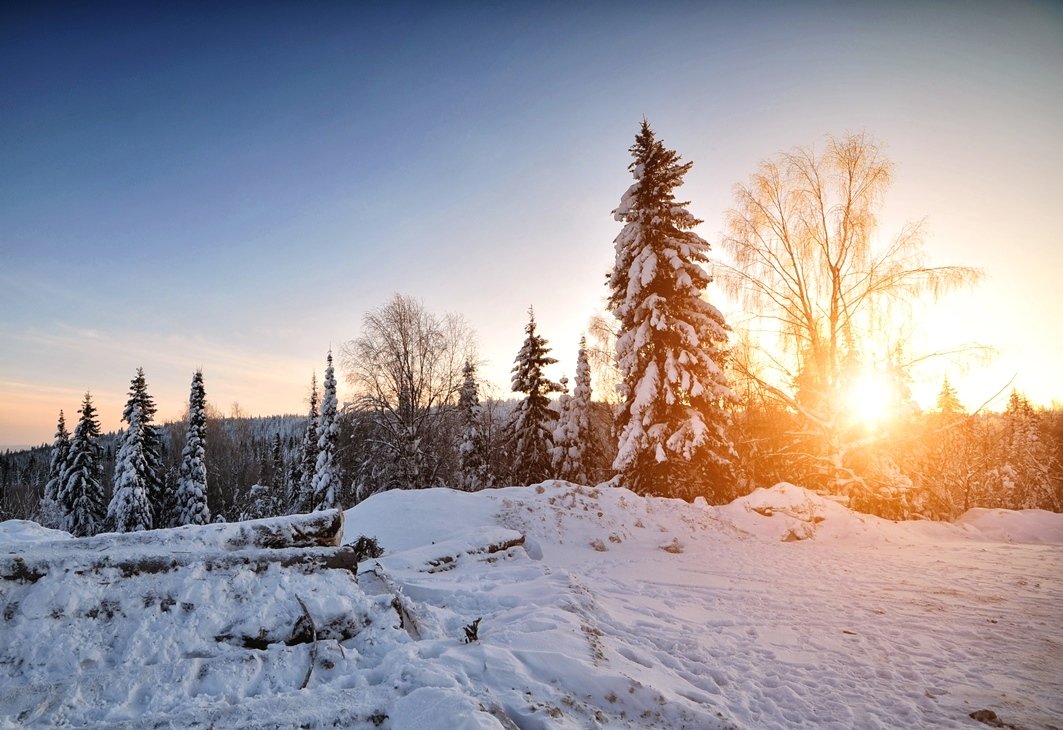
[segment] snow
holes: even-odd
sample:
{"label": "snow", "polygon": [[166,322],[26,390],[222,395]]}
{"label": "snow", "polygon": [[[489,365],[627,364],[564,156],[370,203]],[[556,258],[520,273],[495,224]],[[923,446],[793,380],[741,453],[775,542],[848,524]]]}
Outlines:
{"label": "snow", "polygon": [[[189,727],[577,728],[980,727],[969,715],[985,708],[1019,728],[1063,725],[1063,515],[1038,511],[972,510],[955,524],[889,521],[852,512],[843,504],[788,483],[760,490],[723,507],[638,496],[626,490],[554,482],[467,493],[439,489],[379,493],[345,513],[345,543],[365,534],[376,537],[386,553],[360,563],[357,580],[348,571],[191,567],[166,573],[94,580],[68,572],[25,584],[0,579],[0,726]],[[54,532],[12,522],[0,524],[0,552],[32,556],[57,551]],[[129,550],[196,551],[195,530],[239,528],[182,528],[181,540],[166,537]],[[284,634],[304,615],[300,600],[317,625],[319,642],[284,644]],[[262,632],[273,641],[264,648],[247,648],[231,638]],[[464,644],[464,627],[479,618],[478,641]],[[116,536],[93,537],[101,550]]]}
{"label": "snow", "polygon": [[0,523],[0,551],[9,551],[14,552],[13,547],[40,542],[49,542],[55,540],[71,540],[71,535],[64,531],[46,528],[33,521],[23,520],[10,520]]}

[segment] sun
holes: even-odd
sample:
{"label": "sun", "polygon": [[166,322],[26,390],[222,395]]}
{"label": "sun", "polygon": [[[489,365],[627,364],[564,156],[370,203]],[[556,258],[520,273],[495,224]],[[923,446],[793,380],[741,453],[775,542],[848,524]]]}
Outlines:
{"label": "sun", "polygon": [[873,370],[864,370],[849,387],[847,393],[847,409],[854,418],[869,428],[880,425],[890,417],[894,398],[893,390],[889,381],[880,373]]}

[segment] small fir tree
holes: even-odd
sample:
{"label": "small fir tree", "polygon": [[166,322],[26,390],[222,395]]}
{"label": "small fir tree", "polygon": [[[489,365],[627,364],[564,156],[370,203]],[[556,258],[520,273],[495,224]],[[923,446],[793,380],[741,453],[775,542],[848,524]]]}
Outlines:
{"label": "small fir tree", "polygon": [[72,438],[66,468],[63,473],[62,484],[58,494],[58,500],[63,517],[63,529],[77,537],[91,536],[102,530],[106,514],[102,484],[101,449],[98,443],[100,427],[90,393],[86,392],[80,413],[80,417]]}
{"label": "small fir tree", "polygon": [[315,511],[336,508],[338,493],[340,486],[335,456],[339,427],[337,416],[338,405],[332,355],[331,349],[328,354],[324,380],[319,424],[318,453],[312,483],[312,491]]}
{"label": "small fir tree", "polygon": [[558,415],[551,436],[552,446],[550,451],[551,455],[551,463],[554,475],[559,479],[566,479],[562,472],[564,464],[567,460],[570,448],[574,445],[575,434],[572,430],[571,415],[571,403],[572,397],[569,393],[568,378],[564,376],[559,380],[560,394],[557,400],[557,411]]}
{"label": "small fir tree", "polygon": [[[128,426],[121,437],[116,460],[112,495],[107,514],[107,524],[113,532],[132,532],[152,529],[153,515],[148,495],[147,464],[145,457],[145,429],[143,421],[143,405],[132,392],[123,417]],[[138,377],[142,378],[142,371],[138,371]]]}
{"label": "small fir tree", "polygon": [[586,338],[581,338],[577,361],[576,375],[573,394],[569,397],[562,396],[560,403],[560,414],[554,436],[555,443],[554,464],[558,478],[580,484],[591,484],[592,466],[601,458],[590,419],[591,397],[591,371],[586,346]]}
{"label": "small fir tree", "polygon": [[526,394],[525,398],[517,405],[507,429],[507,449],[512,471],[511,476],[514,485],[526,485],[547,479],[551,476],[552,425],[558,414],[550,405],[549,394],[560,391],[562,386],[544,377],[543,369],[557,361],[548,355],[550,350],[545,339],[537,334],[533,310],[529,309],[529,322],[525,329],[527,336],[521,349],[516,358],[512,378],[512,391]]}
{"label": "small fir tree", "polygon": [[292,486],[292,496],[290,508],[292,513],[306,513],[312,511],[314,506],[313,497],[313,480],[318,455],[319,401],[315,373],[312,377],[312,384],[307,422],[300,452],[300,469],[297,481],[293,479]]}
{"label": "small fir tree", "polygon": [[680,155],[661,144],[645,119],[630,151],[634,159],[628,167],[635,179],[613,214],[625,226],[615,240],[616,263],[608,279],[610,308],[620,324],[617,352],[623,402],[617,417],[618,453],[614,463],[622,485],[640,493],[653,493],[690,498],[730,492],[736,456],[729,436],[730,418],[726,405],[735,399],[723,371],[728,328],[720,311],[701,297],[711,279],[704,268],[710,244],[690,230],[700,223],[674,195],[693,163],[680,163]]}
{"label": "small fir tree", "polygon": [[55,529],[61,529],[63,525],[63,517],[58,501],[63,479],[63,474],[67,465],[70,449],[70,435],[66,428],[64,412],[60,410],[58,420],[57,429],[53,443],[49,465],[48,479],[46,483],[42,500],[38,513],[39,523],[47,527]]}
{"label": "small fir tree", "polygon": [[947,416],[962,415],[965,411],[962,404],[959,399],[956,391],[950,382],[947,376],[944,376],[941,389],[937,397],[936,404],[937,410],[942,414]]}
{"label": "small fir tree", "polygon": [[479,400],[475,366],[467,360],[463,369],[463,384],[459,395],[458,412],[461,429],[461,439],[459,445],[459,486],[466,491],[476,491],[490,486],[486,437],[484,433],[482,421],[482,409]]}
{"label": "small fir tree", "polygon": [[176,525],[204,525],[212,522],[207,500],[206,439],[206,404],[202,370],[197,370],[193,377],[190,392],[188,429],[185,446],[183,450],[176,497]]}

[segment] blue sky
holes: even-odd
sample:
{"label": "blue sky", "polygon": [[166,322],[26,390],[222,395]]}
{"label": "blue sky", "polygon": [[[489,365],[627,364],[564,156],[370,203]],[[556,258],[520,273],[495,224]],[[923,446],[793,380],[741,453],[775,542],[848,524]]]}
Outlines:
{"label": "blue sky", "polygon": [[1056,317],[1063,309],[1062,207],[1063,11],[1053,4],[899,3],[748,4],[672,3],[534,4],[517,9],[476,2],[453,7],[379,4],[229,4],[164,10],[131,3],[5,8],[0,32],[0,445],[49,441],[59,407],[72,414],[86,388],[95,393],[106,428],[115,428],[129,380],[141,364],[165,418],[181,414],[193,368],[204,367],[209,399],[226,412],[235,400],[248,413],[302,412],[310,373],[322,369],[326,350],[358,335],[361,315],[399,291],[422,298],[429,310],[461,312],[478,332],[486,375],[503,391],[530,304],[570,376],[580,333],[600,300],[618,226],[608,215],[629,183],[627,149],[644,114],[669,146],[696,163],[684,189],[709,241],[718,239],[733,186],[779,150],[821,142],[825,134],[865,130],[883,142],[898,169],[881,218],[887,236],[906,220],[928,216],[930,260],[984,267],[991,278],[975,292],[954,297],[927,319],[929,345],[977,339],[999,346],[1001,355],[978,373],[966,373],[969,406],[1018,371],[1020,385],[1041,402],[1063,397],[1056,376],[1063,354]]}

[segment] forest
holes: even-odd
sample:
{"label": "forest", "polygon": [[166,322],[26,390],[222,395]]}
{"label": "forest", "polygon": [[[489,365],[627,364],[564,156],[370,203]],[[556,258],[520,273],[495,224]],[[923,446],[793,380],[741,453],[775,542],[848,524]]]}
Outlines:
{"label": "forest", "polygon": [[[327,356],[320,386],[312,376],[308,414],[255,417],[223,412],[206,400],[209,374],[195,372],[185,419],[158,425],[143,369],[132,379],[121,432],[102,434],[89,392],[74,419],[60,413],[54,444],[0,456],[0,519],[30,519],[80,535],[245,519],[353,505],[384,490],[444,487],[469,491],[557,479],[588,485],[610,483],[644,494],[723,504],[763,486],[788,481],[840,499],[854,509],[893,519],[953,520],[972,507],[1063,510],[1063,409],[1034,407],[1022,393],[1002,383],[1003,411],[964,407],[946,376],[934,406],[920,409],[909,392],[912,364],[930,355],[909,352],[905,337],[919,301],[977,283],[983,273],[966,267],[925,265],[921,226],[907,226],[883,247],[878,242],[876,211],[891,180],[892,166],[869,136],[828,137],[821,149],[799,148],[764,162],[746,184],[737,185],[718,259],[694,229],[700,222],[675,195],[691,165],[663,144],[645,120],[631,149],[633,182],[612,215],[624,226],[614,242],[616,265],[607,275],[606,309],[589,320],[571,381],[550,379],[557,363],[529,308],[523,347],[515,354],[510,399],[477,378],[476,335],[460,315],[432,313],[416,297],[400,294],[364,315],[361,333]],[[744,314],[730,323],[713,302],[722,294],[741,304]],[[337,369],[353,395],[341,404],[337,396]]]}

